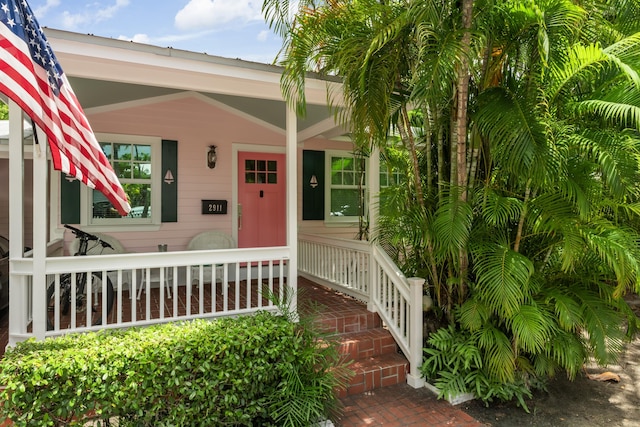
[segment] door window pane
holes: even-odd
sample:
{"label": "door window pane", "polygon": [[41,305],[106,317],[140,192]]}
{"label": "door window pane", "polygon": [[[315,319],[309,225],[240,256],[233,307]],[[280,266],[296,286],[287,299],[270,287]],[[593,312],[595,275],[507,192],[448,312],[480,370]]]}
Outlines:
{"label": "door window pane", "polygon": [[273,160],[245,160],[245,183],[250,184],[277,184],[278,181],[277,176],[277,161]]}

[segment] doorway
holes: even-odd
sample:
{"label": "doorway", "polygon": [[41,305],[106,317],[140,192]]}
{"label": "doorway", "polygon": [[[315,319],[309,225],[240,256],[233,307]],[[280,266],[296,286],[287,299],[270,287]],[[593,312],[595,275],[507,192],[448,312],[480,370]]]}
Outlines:
{"label": "doorway", "polygon": [[242,152],[238,153],[238,248],[286,246],[286,175],[285,154],[260,152]]}

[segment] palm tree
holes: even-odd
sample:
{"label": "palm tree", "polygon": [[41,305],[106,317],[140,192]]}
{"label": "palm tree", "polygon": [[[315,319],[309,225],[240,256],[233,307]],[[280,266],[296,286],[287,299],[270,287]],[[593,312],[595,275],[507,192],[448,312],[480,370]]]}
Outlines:
{"label": "palm tree", "polygon": [[[622,298],[626,291],[639,290],[638,184],[640,157],[640,33],[636,33],[640,16],[638,0],[583,1],[559,0],[449,1],[445,0],[381,1],[367,0],[301,1],[296,14],[289,12],[290,3],[267,0],[264,7],[270,23],[286,37],[282,53],[284,94],[303,112],[305,74],[308,70],[341,76],[344,82],[344,104],[349,107],[335,112],[353,131],[356,143],[366,147],[376,144],[405,171],[412,189],[390,189],[381,212],[403,206],[404,215],[390,215],[380,220],[379,239],[394,250],[405,274],[427,276],[436,296],[436,310],[452,327],[432,336],[424,370],[445,391],[474,391],[482,397],[523,398],[531,384],[526,378],[543,378],[561,369],[574,377],[589,355],[604,364],[619,351],[627,324],[631,332],[638,322]],[[395,128],[405,151],[398,152],[391,136]],[[444,353],[465,348],[470,359]],[[447,360],[461,365],[444,366]],[[450,345],[457,339],[465,346]]]}

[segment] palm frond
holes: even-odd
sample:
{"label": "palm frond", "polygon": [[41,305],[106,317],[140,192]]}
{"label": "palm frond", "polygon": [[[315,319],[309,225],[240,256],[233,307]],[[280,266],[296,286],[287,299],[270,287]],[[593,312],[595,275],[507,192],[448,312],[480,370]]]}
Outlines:
{"label": "palm frond", "polygon": [[623,319],[619,312],[610,307],[606,306],[598,295],[594,293],[588,294],[583,292],[580,297],[584,312],[586,338],[593,356],[599,365],[606,365],[615,362],[622,348],[624,341],[624,332],[621,327]]}
{"label": "palm frond", "polygon": [[529,353],[537,353],[543,350],[546,343],[553,335],[553,323],[550,321],[552,317],[542,309],[532,304],[522,304],[519,309],[508,321],[511,330],[513,334],[513,339],[518,347]]}
{"label": "palm frond", "polygon": [[491,316],[491,311],[487,305],[475,298],[470,298],[458,308],[457,314],[457,318],[463,328],[472,332],[476,331],[483,327],[487,323]]}
{"label": "palm frond", "polygon": [[514,381],[515,377],[515,356],[509,338],[500,330],[490,325],[486,326],[474,334],[477,338],[478,346],[482,351],[484,356],[484,362],[483,367],[490,377],[498,381],[506,383]]}
{"label": "palm frond", "polygon": [[477,283],[474,289],[480,298],[495,312],[501,317],[510,318],[518,312],[520,306],[525,300],[525,291],[528,287],[528,282],[534,271],[533,265],[529,259],[507,247],[496,244],[473,245],[472,252],[474,261],[473,266],[474,272],[477,278]]}
{"label": "palm frond", "polygon": [[546,352],[540,354],[535,356],[534,365],[536,371],[543,375],[547,375],[551,376],[555,371],[555,364],[565,370],[571,379],[575,378],[582,368],[587,358],[587,354],[585,351],[584,342],[580,339],[578,335],[564,331],[558,331],[552,339],[547,344]]}
{"label": "palm frond", "polygon": [[[619,297],[625,294],[630,287],[634,285],[638,288],[640,265],[637,243],[639,239],[635,233],[628,232],[605,221],[601,221],[593,227],[584,227],[580,230],[583,235],[585,243],[593,253],[597,255],[603,264],[607,266],[615,275],[616,282],[614,296]],[[635,251],[629,249],[635,247]]]}
{"label": "palm frond", "polygon": [[478,110],[473,116],[480,132],[490,141],[492,154],[496,167],[504,172],[519,175],[523,171],[528,171],[533,174],[545,173],[536,162],[544,156],[546,141],[546,127],[535,114],[536,106],[530,104],[516,93],[507,89],[497,88],[486,91],[478,97]]}
{"label": "palm frond", "polygon": [[432,226],[435,241],[439,252],[454,255],[458,253],[460,249],[466,247],[469,237],[473,216],[472,209],[468,203],[460,201],[454,190],[441,206],[437,210],[434,215]]}
{"label": "palm frond", "polygon": [[581,80],[588,80],[592,79],[605,68],[609,59],[599,46],[594,44],[583,46],[585,45],[576,44],[569,49],[566,55],[567,60],[552,63],[550,67],[550,80],[546,92],[549,100],[553,103],[569,100],[575,95],[575,85]]}
{"label": "palm frond", "polygon": [[564,331],[572,333],[579,333],[581,328],[584,323],[583,312],[580,303],[557,283],[544,288],[541,295],[545,300],[544,302],[554,311],[559,327]]}
{"label": "palm frond", "polygon": [[508,197],[499,195],[496,191],[487,188],[477,197],[482,197],[481,203],[482,209],[482,216],[485,222],[493,227],[502,228],[517,221],[521,214],[523,207],[522,201],[514,197]]}

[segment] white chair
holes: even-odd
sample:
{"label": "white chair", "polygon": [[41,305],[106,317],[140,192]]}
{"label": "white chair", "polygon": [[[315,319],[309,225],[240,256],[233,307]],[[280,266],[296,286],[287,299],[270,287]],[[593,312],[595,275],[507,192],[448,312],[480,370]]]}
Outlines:
{"label": "white chair", "polygon": [[[94,241],[89,241],[87,251],[87,255],[97,255],[120,254],[128,253],[127,252],[119,240],[109,235],[98,233],[92,233],[101,240],[110,244],[113,248],[106,247],[106,248]],[[130,298],[131,296],[131,270],[122,270],[122,283],[129,285]],[[71,255],[75,255],[79,249],[80,239],[74,238],[70,245],[69,249]],[[117,271],[108,271],[107,275],[116,289],[117,286]]]}
{"label": "white chair", "polygon": [[[225,233],[220,231],[213,230],[199,233],[191,239],[187,246],[187,250],[204,250],[227,249],[236,248],[235,242],[232,237]],[[211,283],[213,278],[213,265],[203,265],[203,283]],[[191,266],[192,285],[198,285],[200,280],[200,266]],[[216,279],[222,282],[224,271],[224,264],[216,264]]]}

